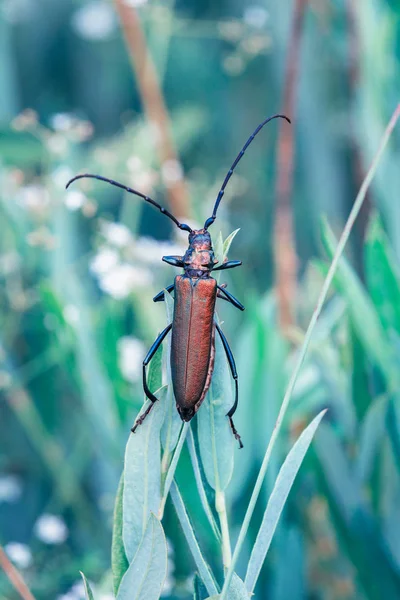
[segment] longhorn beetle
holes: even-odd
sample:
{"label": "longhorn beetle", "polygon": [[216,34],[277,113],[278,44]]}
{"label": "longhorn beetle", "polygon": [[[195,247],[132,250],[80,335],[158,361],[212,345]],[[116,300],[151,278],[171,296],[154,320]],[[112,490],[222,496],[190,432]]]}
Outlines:
{"label": "longhorn beetle", "polygon": [[[171,370],[173,387],[177,409],[182,420],[190,421],[199,409],[209,388],[214,367],[215,345],[215,331],[220,336],[235,385],[235,398],[232,406],[227,415],[234,436],[242,449],[241,439],[234,425],[232,418],[238,404],[238,378],[234,358],[226,338],[214,317],[216,301],[217,297],[229,302],[238,309],[243,311],[245,307],[211,276],[212,272],[234,268],[242,265],[241,261],[227,261],[217,267],[210,235],[208,229],[215,221],[218,208],[233,172],[248,147],[260,130],[272,119],[282,118],[291,123],[285,115],[276,114],[266,119],[253,132],[234,161],[225,178],[216,200],[211,217],[206,220],[203,229],[192,230],[190,226],[180,222],[170,212],[148,196],[110,179],[95,174],[81,174],[71,179],[66,187],[80,178],[94,178],[111,184],[140,197],[157,208],[174,222],[180,229],[188,232],[189,245],[184,256],[165,256],[161,259],[170,265],[183,269],[185,273],[176,276],[173,284],[167,286],[166,291],[170,293],[174,291],[174,311],[173,320],[159,335],[148,352],[143,362],[143,386],[145,394],[151,403],[144,413],[137,419],[132,429],[133,434],[145,419],[158,399],[147,386],[146,368],[168,333],[172,330],[171,351]],[[154,302],[164,301],[164,289],[153,298]]]}

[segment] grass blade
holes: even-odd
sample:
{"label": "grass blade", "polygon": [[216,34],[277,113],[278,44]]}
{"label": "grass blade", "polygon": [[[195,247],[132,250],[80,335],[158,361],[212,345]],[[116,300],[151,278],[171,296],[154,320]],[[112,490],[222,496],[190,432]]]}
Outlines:
{"label": "grass blade", "polygon": [[198,572],[209,594],[214,595],[218,593],[214,577],[202,554],[189,519],[185,506],[178,488],[175,482],[172,482],[170,492],[173,503],[184,534],[197,567]]}
{"label": "grass blade", "polygon": [[209,504],[201,473],[195,445],[193,433],[191,429],[188,430],[187,443],[191,460],[196,482],[201,502],[205,513],[218,542],[221,542],[221,535]]}
{"label": "grass blade", "polygon": [[311,319],[291,377],[288,384],[274,430],[271,436],[263,461],[245,516],[239,535],[230,567],[228,570],[221,594],[221,600],[226,600],[229,587],[240,552],[247,532],[269,463],[272,451],[280,431],[296,382],[299,373],[305,358],[312,335],[342,255],[355,221],[363,204],[368,189],[372,181],[390,137],[400,115],[400,103],[393,114],[385,131],[379,148],[375,156],[359,191],[341,236],[327,275],[325,279],[313,314]]}
{"label": "grass blade", "polygon": [[258,534],[250,557],[245,580],[246,587],[249,592],[253,592],[279,520],[288,496],[303,460],[321,420],[327,411],[324,410],[319,413],[302,433],[288,454],[280,470],[268,502]]}
{"label": "grass blade", "polygon": [[94,597],[92,591],[88,582],[83,572],[80,572],[81,575],[83,580],[84,588],[85,592],[86,600],[94,600]]}

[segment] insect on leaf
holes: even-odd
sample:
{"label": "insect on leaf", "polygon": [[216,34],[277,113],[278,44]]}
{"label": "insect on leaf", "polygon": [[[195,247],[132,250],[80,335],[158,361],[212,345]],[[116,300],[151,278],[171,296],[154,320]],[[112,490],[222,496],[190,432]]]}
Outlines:
{"label": "insect on leaf", "polygon": [[[123,540],[126,554],[128,561],[132,561],[143,535],[151,512],[157,513],[161,497],[160,448],[160,430],[164,418],[166,386],[154,393],[158,399],[150,413],[143,423],[137,428],[136,433],[130,435],[126,448],[125,457],[123,497]],[[149,405],[145,403],[142,412]]]}
{"label": "insect on leaf", "polygon": [[245,580],[246,587],[249,592],[253,592],[264,561],[272,540],[277,525],[293,483],[320,422],[327,410],[323,410],[317,415],[306,429],[302,433],[288,454],[280,470],[273,489],[270,496],[256,540],[250,557]]}
{"label": "insect on leaf", "polygon": [[155,516],[151,513],[144,534],[134,558],[130,565],[121,582],[116,600],[158,600],[160,596],[167,572],[167,547],[164,532],[161,524]]}

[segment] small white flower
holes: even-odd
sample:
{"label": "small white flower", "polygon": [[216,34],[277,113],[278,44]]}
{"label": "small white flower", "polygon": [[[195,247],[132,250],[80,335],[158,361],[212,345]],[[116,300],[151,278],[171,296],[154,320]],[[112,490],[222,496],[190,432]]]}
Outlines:
{"label": "small white flower", "polygon": [[139,7],[144,5],[149,1],[147,0],[125,0],[125,2],[127,5],[135,7]]}
{"label": "small white flower", "polygon": [[108,242],[118,247],[122,247],[128,245],[132,240],[132,235],[129,229],[124,225],[120,223],[108,222],[103,222],[101,225],[101,229],[104,236]]}
{"label": "small white flower", "polygon": [[255,28],[262,28],[267,21],[268,17],[268,11],[262,6],[257,5],[253,5],[247,7],[244,12],[243,18],[245,23]]}
{"label": "small white flower", "polygon": [[153,264],[159,264],[163,255],[182,255],[182,247],[176,244],[170,242],[158,241],[153,238],[143,236],[137,239],[135,242],[133,250],[135,257],[146,263]]}
{"label": "small white flower", "polygon": [[74,123],[74,119],[71,114],[65,113],[57,113],[51,116],[50,122],[53,129],[58,131],[62,131],[64,132],[70,130]]}
{"label": "small white flower", "polygon": [[66,305],[63,311],[63,314],[65,321],[71,325],[75,325],[79,323],[80,315],[79,308],[74,305]]}
{"label": "small white flower", "polygon": [[[20,479],[13,475],[6,475],[1,477],[0,478],[0,502],[14,502],[19,499],[22,493],[22,485]],[[4,386],[0,386],[0,388]]]}
{"label": "small white flower", "polygon": [[85,598],[86,597],[85,592],[85,588],[83,582],[84,581],[76,581],[71,588],[68,593],[72,594],[75,600],[80,600]]}
{"label": "small white flower", "polygon": [[67,208],[73,211],[80,209],[85,204],[86,200],[86,196],[81,191],[77,190],[72,190],[65,193],[64,201]]}
{"label": "small white flower", "polygon": [[42,186],[36,185],[35,184],[22,187],[17,194],[17,203],[20,205],[29,209],[34,209],[41,208],[49,204],[50,197],[48,191]]}
{"label": "small white flower", "polygon": [[182,180],[183,176],[183,171],[181,163],[176,160],[171,159],[166,161],[162,164],[161,170],[164,182],[168,185],[176,182]]}
{"label": "small white flower", "polygon": [[63,134],[57,132],[49,136],[46,140],[46,144],[49,150],[55,155],[62,156],[66,154],[68,150],[68,142],[66,138]]}
{"label": "small white flower", "polygon": [[72,25],[76,33],[83,38],[93,40],[103,40],[108,38],[115,32],[117,24],[115,14],[112,8],[108,3],[101,1],[93,1],[85,4],[74,13],[72,20]]}
{"label": "small white flower", "polygon": [[136,172],[143,169],[143,162],[141,158],[135,155],[131,155],[127,161],[127,166],[130,171],[135,172]]}
{"label": "small white flower", "polygon": [[42,541],[47,544],[61,544],[68,538],[68,529],[63,519],[59,516],[48,514],[43,514],[36,522],[34,528],[35,535]]}
{"label": "small white flower", "polygon": [[121,299],[125,298],[135,289],[146,287],[152,283],[152,275],[149,270],[137,267],[134,267],[126,263],[123,263],[118,265],[100,277],[99,284],[100,288],[106,293],[117,299]]}
{"label": "small white flower", "polygon": [[7,275],[16,271],[19,267],[21,262],[21,258],[18,253],[14,251],[10,251],[5,253],[0,256],[0,271],[1,275]]}
{"label": "small white flower", "polygon": [[142,363],[145,353],[145,349],[144,345],[140,340],[130,336],[126,336],[118,339],[118,360],[120,371],[125,379],[131,382],[135,382],[139,380],[142,370]]}
{"label": "small white flower", "polygon": [[97,275],[101,275],[107,273],[111,269],[117,265],[119,260],[119,254],[114,250],[106,247],[102,247],[95,256],[90,262],[89,268],[93,273]]}
{"label": "small white flower", "polygon": [[23,569],[29,567],[32,563],[32,555],[30,549],[27,545],[17,542],[9,542],[4,548],[6,553],[12,562],[19,567]]}

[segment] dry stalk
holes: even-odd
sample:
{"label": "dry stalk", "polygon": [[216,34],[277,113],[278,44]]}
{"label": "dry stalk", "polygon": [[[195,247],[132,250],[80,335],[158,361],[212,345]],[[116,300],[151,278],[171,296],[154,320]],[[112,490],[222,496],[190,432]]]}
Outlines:
{"label": "dry stalk", "polygon": [[[155,66],[149,51],[137,11],[122,0],[113,0],[120,20],[131,63],[143,104],[145,110],[149,120],[157,129],[157,136],[156,141],[158,148],[159,158],[162,165],[169,160],[179,166],[179,162],[170,131],[169,117],[158,79]],[[167,182],[169,201],[172,212],[178,217],[189,217],[189,199],[184,179],[177,174],[176,180]]]}
{"label": "dry stalk", "polygon": [[[280,324],[284,332],[293,325],[293,300],[295,296],[296,286],[297,258],[295,244],[291,198],[293,182],[294,150],[294,126],[290,127],[281,127],[278,139],[277,162],[276,197],[276,210],[274,234],[274,253],[276,286]],[[282,112],[290,117],[294,122],[296,103],[296,94],[300,57],[300,45],[307,0],[295,0],[294,11],[286,67],[283,108]]]}
{"label": "dry stalk", "polygon": [[3,548],[0,545],[0,566],[3,570],[6,576],[12,585],[19,594],[23,600],[35,600],[34,596],[33,596],[19,571],[17,569],[11,562],[7,556]]}

